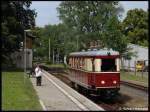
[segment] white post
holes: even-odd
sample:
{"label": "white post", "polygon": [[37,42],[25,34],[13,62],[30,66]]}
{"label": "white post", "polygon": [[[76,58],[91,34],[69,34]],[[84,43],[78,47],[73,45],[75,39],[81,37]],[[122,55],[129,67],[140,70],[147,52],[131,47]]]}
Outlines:
{"label": "white post", "polygon": [[53,65],[54,63],[54,57],[55,59],[54,54],[55,56],[54,51],[54,47],[53,50]]}
{"label": "white post", "polygon": [[58,51],[58,64],[59,62],[59,49]]}
{"label": "white post", "polygon": [[26,70],[26,31],[24,31],[24,82],[25,84],[25,80]]}

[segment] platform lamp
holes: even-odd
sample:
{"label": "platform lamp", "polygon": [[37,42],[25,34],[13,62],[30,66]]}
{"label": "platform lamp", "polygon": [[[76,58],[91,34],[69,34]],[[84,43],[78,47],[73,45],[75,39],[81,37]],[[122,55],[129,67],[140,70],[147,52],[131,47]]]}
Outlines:
{"label": "platform lamp", "polygon": [[32,30],[28,29],[26,30],[24,30],[24,82],[25,84],[25,80],[26,70],[26,36],[27,32],[30,32]]}

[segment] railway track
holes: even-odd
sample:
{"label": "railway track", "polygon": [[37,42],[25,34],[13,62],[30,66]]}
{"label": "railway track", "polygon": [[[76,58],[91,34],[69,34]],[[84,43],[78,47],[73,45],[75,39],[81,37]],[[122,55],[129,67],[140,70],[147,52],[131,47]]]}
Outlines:
{"label": "railway track", "polygon": [[102,98],[99,96],[88,96],[88,98],[94,102],[101,107],[102,107],[107,111],[112,111],[121,110],[119,109],[123,106],[122,105],[115,101],[116,100],[110,99],[108,100],[107,98],[107,100]]}
{"label": "railway track", "polygon": [[[129,96],[124,96],[121,92],[120,97],[121,98],[116,98],[116,99],[111,101],[109,100],[103,100],[103,98],[101,98],[98,96],[99,97],[95,96],[90,96],[90,97],[85,95],[85,94],[80,92],[80,93],[94,102],[98,105],[106,110],[110,111],[114,110],[115,111],[119,110],[117,111],[124,109],[122,108],[126,107],[125,103]],[[69,86],[72,87],[71,82],[68,77],[68,73],[61,70],[57,71],[52,70],[54,71],[52,71],[48,69],[45,71],[47,71],[52,74],[59,79],[65,83]],[[129,86],[137,89],[141,89],[140,90],[148,92],[148,88],[139,87],[138,85],[133,85],[132,83],[132,85],[126,82],[121,81],[121,85],[122,84],[126,86]],[[100,99],[102,100],[99,100]]]}
{"label": "railway track", "polygon": [[148,92],[148,87],[144,87],[146,86],[139,85],[125,81],[121,81],[120,80],[121,84],[129,86],[143,91]]}

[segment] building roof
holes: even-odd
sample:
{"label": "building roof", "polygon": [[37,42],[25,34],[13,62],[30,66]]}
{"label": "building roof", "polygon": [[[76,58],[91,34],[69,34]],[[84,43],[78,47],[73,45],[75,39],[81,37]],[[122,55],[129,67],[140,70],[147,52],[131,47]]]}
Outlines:
{"label": "building roof", "polygon": [[105,49],[98,50],[90,51],[76,52],[70,53],[70,56],[102,56],[115,55],[119,55],[119,52],[115,51],[114,51],[111,49],[109,49],[109,50],[105,48]]}

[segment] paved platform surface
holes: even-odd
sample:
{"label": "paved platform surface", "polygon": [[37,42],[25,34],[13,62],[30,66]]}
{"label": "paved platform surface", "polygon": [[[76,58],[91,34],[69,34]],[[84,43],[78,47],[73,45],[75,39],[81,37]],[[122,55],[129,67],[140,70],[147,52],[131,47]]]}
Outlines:
{"label": "paved platform surface", "polygon": [[58,79],[47,72],[43,70],[42,82],[42,86],[36,86],[36,78],[30,78],[33,85],[36,91],[38,96],[39,96],[40,102],[43,107],[44,110],[66,110],[81,111],[85,111],[98,110],[103,111],[104,109],[98,106],[94,103],[85,97],[74,90]]}

